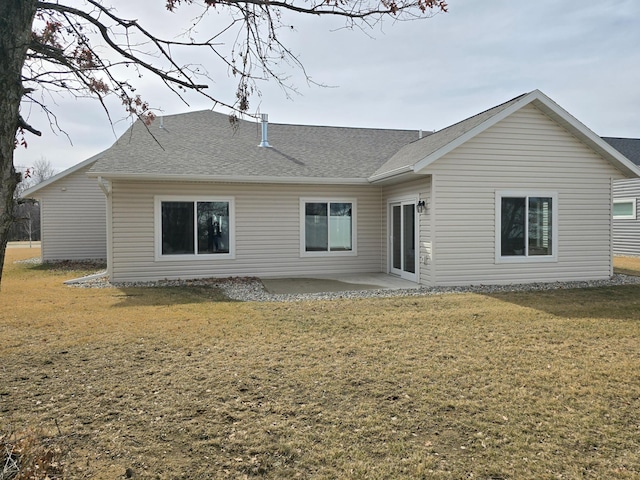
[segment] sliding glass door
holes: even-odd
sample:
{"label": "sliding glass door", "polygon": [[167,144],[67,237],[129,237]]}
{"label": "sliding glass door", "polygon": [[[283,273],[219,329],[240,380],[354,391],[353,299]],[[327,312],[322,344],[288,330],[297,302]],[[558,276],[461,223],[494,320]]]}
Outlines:
{"label": "sliding glass door", "polygon": [[408,202],[403,202],[391,203],[389,208],[390,222],[389,221],[390,232],[389,236],[390,240],[389,251],[390,249],[390,269],[391,273],[412,281],[417,281],[417,265],[418,249],[415,202],[412,201]]}

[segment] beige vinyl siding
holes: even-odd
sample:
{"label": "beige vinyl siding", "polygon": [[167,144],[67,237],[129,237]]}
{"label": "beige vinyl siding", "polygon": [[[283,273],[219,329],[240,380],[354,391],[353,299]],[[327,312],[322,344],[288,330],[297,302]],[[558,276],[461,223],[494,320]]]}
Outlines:
{"label": "beige vinyl siding", "polygon": [[[112,281],[141,281],[163,279],[241,276],[284,277],[379,272],[381,251],[380,238],[381,192],[379,187],[367,186],[313,186],[244,184],[178,183],[151,183],[113,182],[112,205],[113,212]],[[235,199],[235,259],[202,256],[194,259],[155,260],[154,197],[171,195],[212,196]],[[300,257],[300,233],[301,229],[300,198],[328,199],[355,199],[357,226],[357,256],[342,256]]]}
{"label": "beige vinyl siding", "polygon": [[640,194],[640,180],[636,179],[630,180],[622,180],[614,182],[614,200],[619,199],[636,198],[636,219],[613,219],[613,250],[615,255],[630,256],[640,256],[640,218],[638,215],[638,210]]}
{"label": "beige vinyl siding", "polygon": [[[435,263],[434,283],[438,285],[497,284],[595,279],[608,278],[611,272],[611,178],[622,178],[622,174],[532,105],[523,108],[449,153],[424,170],[434,177],[435,204],[431,210],[436,214],[433,234]],[[496,240],[496,192],[504,190],[530,192],[556,192],[558,203],[558,249],[556,262],[498,263],[495,258]]]}
{"label": "beige vinyl siding", "polygon": [[388,273],[390,269],[389,250],[389,241],[390,231],[388,223],[389,219],[388,206],[390,202],[400,199],[416,198],[414,200],[426,200],[428,212],[416,215],[417,224],[419,229],[419,246],[418,259],[424,256],[425,262],[418,261],[418,282],[423,285],[432,285],[432,264],[431,211],[432,201],[431,176],[420,176],[420,178],[406,183],[385,187],[383,191],[384,209],[384,221],[382,227],[382,261],[381,270]]}
{"label": "beige vinyl siding", "polygon": [[41,207],[42,261],[100,259],[106,259],[106,199],[96,180],[86,177],[90,164],[45,187],[37,194]]}

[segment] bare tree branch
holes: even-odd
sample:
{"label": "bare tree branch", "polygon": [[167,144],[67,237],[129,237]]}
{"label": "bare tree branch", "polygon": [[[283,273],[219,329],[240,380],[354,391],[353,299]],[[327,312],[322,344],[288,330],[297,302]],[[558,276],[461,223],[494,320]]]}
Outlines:
{"label": "bare tree branch", "polygon": [[[280,34],[294,28],[282,22],[286,13],[342,18],[347,27],[371,28],[386,17],[402,21],[430,15],[447,9],[446,0],[163,0],[169,14],[178,8],[200,8],[193,24],[178,38],[168,39],[154,33],[137,20],[127,19],[101,0],[0,0],[0,281],[6,245],[6,234],[12,223],[13,195],[19,180],[13,165],[13,150],[20,146],[27,147],[25,132],[40,136],[41,132],[26,121],[21,114],[21,108],[36,106],[45,113],[52,130],[64,133],[52,108],[58,96],[89,97],[97,99],[113,126],[108,99],[112,95],[119,99],[130,116],[141,119],[146,127],[155,117],[154,108],[136,91],[135,80],[122,71],[128,68],[139,77],[148,74],[161,80],[171,92],[187,104],[185,92],[192,91],[231,111],[230,121],[249,112],[251,96],[260,95],[259,81],[275,81],[288,96],[296,90],[287,71],[292,68],[302,73],[308,83],[314,83],[297,55],[281,41]],[[211,93],[209,87],[214,80],[203,65],[180,62],[180,55],[186,48],[199,50],[223,65],[229,75],[237,80],[235,98],[222,92]],[[227,14],[228,22],[216,31],[198,35],[196,28],[211,11]]]}
{"label": "bare tree branch", "polygon": [[[103,40],[116,52],[132,62],[143,67],[154,74],[165,80],[185,87],[199,90],[208,88],[208,84],[195,84],[188,76],[186,81],[170,75],[158,68],[133,55],[128,51],[124,49],[113,40],[109,34],[108,28],[101,22],[85,12],[81,10],[58,3],[38,2],[40,8],[71,14],[77,16],[86,20],[96,27],[100,33]],[[149,38],[153,42],[157,45],[164,56],[180,73],[182,71],[181,67],[176,64],[171,57],[161,45],[159,40],[137,25],[137,22],[124,20],[109,14],[110,17],[126,29],[135,27]],[[100,8],[103,12],[107,13],[106,9],[92,0],[86,0],[90,3]],[[163,41],[162,43],[172,43]]]}
{"label": "bare tree branch", "polygon": [[42,134],[41,132],[37,130],[26,122],[22,117],[20,114],[18,117],[18,128],[29,131],[30,132],[37,136],[41,136]]}

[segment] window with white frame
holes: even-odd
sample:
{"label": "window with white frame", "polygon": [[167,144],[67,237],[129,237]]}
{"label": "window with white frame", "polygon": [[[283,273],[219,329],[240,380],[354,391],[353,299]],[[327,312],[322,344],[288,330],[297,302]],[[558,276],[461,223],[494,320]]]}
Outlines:
{"label": "window with white frame", "polygon": [[636,220],[636,198],[623,198],[621,199],[615,199],[613,205],[613,219],[625,219]]}
{"label": "window with white frame", "polygon": [[354,253],[355,237],[355,214],[354,209],[355,201],[351,200],[328,201],[301,199],[302,230],[301,247],[303,254],[342,253]]}
{"label": "window with white frame", "polygon": [[228,255],[232,253],[233,237],[232,224],[233,218],[233,203],[231,199],[210,198],[200,199],[194,199],[183,197],[157,197],[156,205],[157,252],[161,258],[173,258],[189,256],[218,255]]}
{"label": "window with white frame", "polygon": [[496,197],[496,257],[497,261],[548,260],[555,260],[557,247],[557,195],[553,193],[537,193],[527,194],[515,192],[497,192]]}

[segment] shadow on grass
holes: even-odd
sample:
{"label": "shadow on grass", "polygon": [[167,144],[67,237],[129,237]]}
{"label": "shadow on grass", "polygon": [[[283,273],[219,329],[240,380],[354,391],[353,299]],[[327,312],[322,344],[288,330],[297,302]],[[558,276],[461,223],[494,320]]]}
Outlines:
{"label": "shadow on grass", "polygon": [[76,274],[81,275],[99,272],[106,270],[106,263],[98,261],[66,261],[47,262],[34,264],[27,267],[28,270],[46,272],[67,272],[71,274]]}
{"label": "shadow on grass", "polygon": [[562,289],[546,291],[528,292],[515,292],[484,295],[498,300],[541,311],[563,318],[597,318],[619,320],[640,320],[640,285],[623,285],[608,287],[571,289]]}
{"label": "shadow on grass", "polygon": [[630,269],[614,267],[614,274],[619,274],[633,276],[640,276],[640,271],[632,269]]}
{"label": "shadow on grass", "polygon": [[219,288],[213,287],[187,286],[181,287],[170,286],[172,287],[142,287],[120,288],[114,291],[113,296],[119,300],[117,307],[163,306],[181,305],[202,303],[225,302],[232,302],[236,301],[227,297]]}

